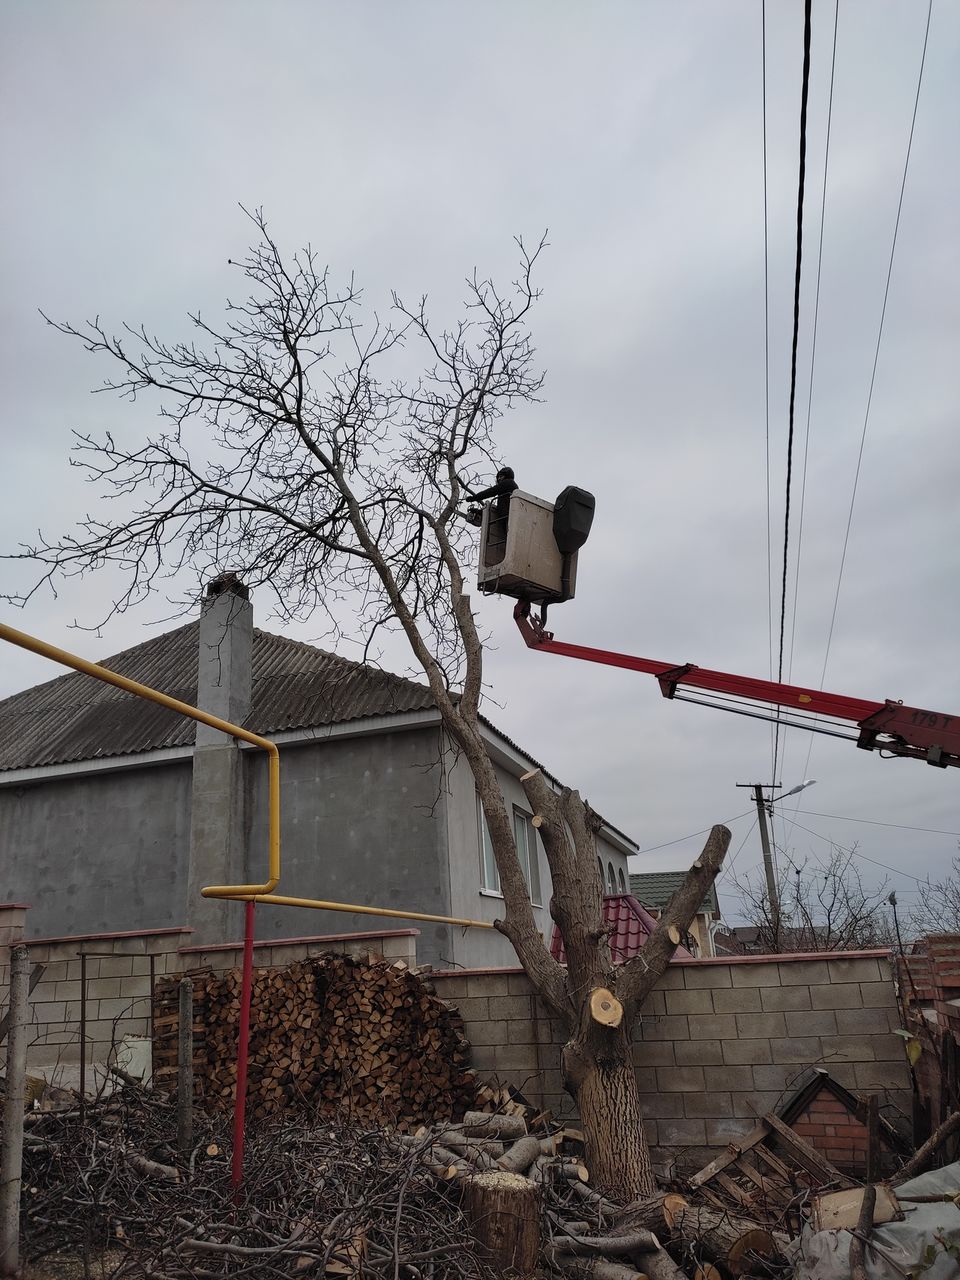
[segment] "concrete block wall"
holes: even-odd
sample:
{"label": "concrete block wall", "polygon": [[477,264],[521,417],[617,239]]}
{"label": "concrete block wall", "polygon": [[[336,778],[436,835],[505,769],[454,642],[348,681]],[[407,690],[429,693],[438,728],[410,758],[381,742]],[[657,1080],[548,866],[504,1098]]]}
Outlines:
{"label": "concrete block wall", "polygon": [[[753,957],[674,962],[646,1003],[635,1037],[634,1055],[650,1144],[685,1168],[698,1167],[754,1126],[757,1118],[789,1096],[810,1066],[824,1066],[838,1082],[858,1093],[878,1093],[910,1114],[909,1080],[902,1039],[893,1033],[900,1024],[888,953],[867,953],[787,957],[759,961]],[[473,1050],[473,1064],[481,1076],[498,1077],[522,1088],[530,1100],[564,1117],[574,1114],[559,1073],[559,1051],[566,1037],[562,1023],[550,1017],[534,996],[525,974],[517,970],[437,973],[430,977],[442,999],[460,1009]]]}
{"label": "concrete block wall", "polygon": [[[281,968],[294,962],[332,952],[364,959],[369,956],[404,962],[412,968],[416,966],[418,929],[376,931],[270,940],[254,944],[254,966],[262,968]],[[226,970],[240,966],[242,959],[242,942],[236,942],[214,946],[184,946],[179,951],[183,970],[200,969]]]}
{"label": "concrete block wall", "polygon": [[[63,1083],[75,1083],[76,1073],[71,1068],[80,1061],[82,989],[81,973],[86,965],[85,1033],[87,1062],[103,1062],[125,1035],[148,1037],[150,1030],[151,980],[179,969],[178,946],[190,936],[182,929],[165,929],[148,932],[77,936],[70,938],[26,940],[31,964],[43,968],[30,998],[31,1027],[28,1051],[28,1070],[36,1070],[56,1082],[58,1069],[63,1069]],[[8,953],[0,952],[0,1001],[5,1007],[9,984]]]}
{"label": "concrete block wall", "polygon": [[[27,907],[0,903],[0,1017],[7,1010],[9,987],[9,947],[23,941],[28,946],[31,965],[42,969],[30,997],[30,1030],[28,1040],[28,1070],[66,1087],[76,1087],[79,1077],[83,953],[86,967],[85,1032],[85,1061],[104,1064],[124,1036],[150,1036],[151,983],[162,977],[200,968],[228,969],[241,964],[242,941],[207,948],[191,945],[191,931],[186,928],[24,940]],[[278,967],[330,951],[366,958],[369,954],[416,966],[417,929],[402,929],[272,940],[255,944],[254,963],[259,967]],[[4,1046],[0,1045],[0,1063],[4,1062]]]}

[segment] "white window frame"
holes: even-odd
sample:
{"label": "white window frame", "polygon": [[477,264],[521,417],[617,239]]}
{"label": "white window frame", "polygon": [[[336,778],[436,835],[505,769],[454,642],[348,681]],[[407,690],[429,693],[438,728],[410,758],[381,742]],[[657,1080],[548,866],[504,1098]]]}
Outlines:
{"label": "white window frame", "polygon": [[514,832],[517,852],[531,902],[533,906],[542,906],[542,893],[537,832],[532,823],[532,815],[518,806],[513,805]]}
{"label": "white window frame", "polygon": [[479,792],[476,795],[478,822],[479,860],[481,893],[502,896],[499,872],[496,862],[488,826],[483,810]]}

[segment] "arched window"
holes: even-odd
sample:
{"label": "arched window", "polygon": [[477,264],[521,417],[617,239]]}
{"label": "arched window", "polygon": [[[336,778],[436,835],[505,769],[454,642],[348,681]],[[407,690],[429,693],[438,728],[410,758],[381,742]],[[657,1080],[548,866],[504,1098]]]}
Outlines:
{"label": "arched window", "polygon": [[617,887],[615,874],[612,862],[608,862],[607,869],[607,893],[610,895],[615,895],[617,891]]}
{"label": "arched window", "polygon": [[623,870],[622,867],[618,869],[618,877],[619,889],[621,893],[626,894],[627,892],[627,887]]}
{"label": "arched window", "polygon": [[601,893],[605,894],[606,892],[602,859],[598,856],[597,860],[598,864],[598,871],[601,888]]}

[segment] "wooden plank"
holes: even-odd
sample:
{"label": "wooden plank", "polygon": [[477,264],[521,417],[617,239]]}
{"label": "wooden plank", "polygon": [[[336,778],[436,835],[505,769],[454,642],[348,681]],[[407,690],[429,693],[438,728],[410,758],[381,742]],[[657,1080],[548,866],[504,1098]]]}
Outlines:
{"label": "wooden plank", "polygon": [[725,1172],[720,1171],[714,1176],[714,1181],[724,1188],[738,1204],[753,1206],[753,1198],[746,1192]]}
{"label": "wooden plank", "polygon": [[699,1187],[714,1177],[716,1173],[725,1168],[738,1159],[746,1151],[751,1149],[766,1138],[771,1130],[765,1119],[738,1143],[729,1144],[724,1154],[716,1158],[689,1179],[689,1186]]}
{"label": "wooden plank", "polygon": [[795,1161],[816,1179],[823,1183],[836,1183],[843,1187],[848,1188],[856,1185],[854,1181],[844,1175],[778,1117],[770,1112],[763,1118]]}
{"label": "wooden plank", "polygon": [[783,1179],[792,1194],[792,1175],[787,1165],[783,1162],[770,1149],[765,1143],[754,1148],[755,1155],[770,1167],[773,1172]]}
{"label": "wooden plank", "polygon": [[744,1160],[737,1163],[737,1169],[763,1192],[768,1193],[774,1189],[774,1185],[771,1179],[764,1176],[764,1174]]}

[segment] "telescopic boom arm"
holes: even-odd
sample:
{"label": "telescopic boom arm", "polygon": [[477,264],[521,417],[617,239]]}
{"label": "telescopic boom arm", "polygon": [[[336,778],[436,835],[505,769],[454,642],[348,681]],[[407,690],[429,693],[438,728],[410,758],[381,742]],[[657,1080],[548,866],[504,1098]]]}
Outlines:
{"label": "telescopic boom arm", "polygon": [[[920,759],[939,768],[960,767],[960,716],[913,708],[894,700],[868,701],[811,689],[706,669],[688,663],[679,665],[558,641],[544,628],[543,619],[532,619],[530,602],[520,599],[513,615],[527,645],[532,649],[654,675],[665,697],[704,705],[855,741],[860,748]],[[782,713],[764,714],[763,708],[792,708],[793,715],[786,719]],[[677,690],[690,690],[705,696],[692,697]],[[849,725],[856,725],[859,733],[842,732]]]}

